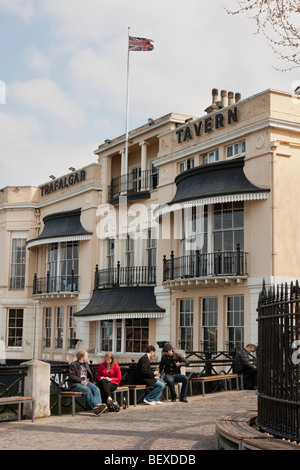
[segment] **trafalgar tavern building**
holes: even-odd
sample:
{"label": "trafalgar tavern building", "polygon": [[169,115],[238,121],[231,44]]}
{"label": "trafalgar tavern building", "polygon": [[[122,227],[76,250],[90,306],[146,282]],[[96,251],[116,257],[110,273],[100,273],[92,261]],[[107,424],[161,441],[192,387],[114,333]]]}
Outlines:
{"label": "trafalgar tavern building", "polygon": [[199,117],[171,113],[162,117],[145,119],[145,124],[129,132],[128,141],[125,135],[107,140],[96,149],[89,165],[80,169],[70,169],[68,173],[36,187],[6,187],[0,190],[0,344],[1,360],[23,360],[72,361],[78,348],[88,350],[90,359],[100,363],[106,351],[113,351],[118,362],[127,362],[140,356],[148,344],[154,344],[158,350],[165,340],[185,351],[230,351],[248,342],[257,343],[257,303],[263,280],[269,285],[299,279],[300,251],[297,241],[300,225],[298,214],[300,161],[300,98],[291,94],[270,89],[244,99],[237,93],[213,90],[210,104]]}

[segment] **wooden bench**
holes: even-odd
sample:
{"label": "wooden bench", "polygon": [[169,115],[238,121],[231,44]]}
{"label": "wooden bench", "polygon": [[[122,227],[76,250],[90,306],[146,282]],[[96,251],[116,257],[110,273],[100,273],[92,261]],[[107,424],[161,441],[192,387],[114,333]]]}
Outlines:
{"label": "wooden bench", "polygon": [[71,398],[72,400],[72,416],[75,416],[76,400],[76,398],[82,396],[82,392],[63,391],[59,391],[58,396],[58,415],[60,416],[62,413],[62,398],[66,397],[67,398]]}
{"label": "wooden bench", "polygon": [[21,407],[22,403],[26,403],[31,402],[32,404],[32,420],[34,423],[35,417],[35,401],[34,397],[29,397],[16,396],[12,397],[1,397],[0,400],[0,406],[3,405],[3,406],[16,404],[18,405],[17,420],[20,421],[21,419]]}
{"label": "wooden bench", "polygon": [[148,390],[153,388],[145,385],[128,385],[126,386],[120,386],[112,393],[114,401],[116,401],[116,395],[118,392],[121,393],[121,399],[120,403],[122,407],[123,401],[123,394],[126,393],[127,397],[126,407],[127,407],[131,404],[130,397],[130,391],[134,392],[133,393],[133,404],[136,408],[138,402],[137,397],[137,395],[138,391],[143,390],[147,391]]}
{"label": "wooden bench", "polygon": [[294,443],[275,438],[269,434],[265,434],[257,429],[254,425],[256,420],[257,415],[257,411],[246,411],[248,412],[236,413],[218,418],[216,425],[216,441],[215,446],[216,450],[224,449],[229,450],[300,450],[300,446]]}
{"label": "wooden bench", "polygon": [[281,440],[282,439],[274,438],[267,439],[259,438],[253,439],[244,439],[242,443],[242,450],[283,450],[281,451],[290,450],[300,450],[299,444],[294,443]]}
{"label": "wooden bench", "polygon": [[120,401],[120,405],[122,408],[123,404],[124,396],[125,393],[127,397],[126,402],[126,408],[130,406],[130,394],[131,386],[118,386],[116,390],[112,392],[112,396],[114,401],[118,400],[117,399],[117,394],[120,393],[121,395]]}
{"label": "wooden bench", "polygon": [[256,418],[257,414],[256,412],[246,412],[244,413],[238,413],[234,415],[219,417],[216,423],[216,441],[215,446],[217,450],[223,449],[228,450],[233,450],[235,449],[242,450],[243,441],[246,439],[269,439],[270,435],[265,435],[254,427],[253,424]]}
{"label": "wooden bench", "polygon": [[[180,395],[182,383],[180,382],[174,382],[174,386],[176,390],[177,387],[177,396],[179,397]],[[164,391],[166,399],[167,401],[169,398],[169,387],[167,383],[165,381],[164,383],[165,387]]]}
{"label": "wooden bench", "polygon": [[[231,381],[234,380],[236,381],[236,388],[237,390],[241,389],[241,391],[244,387],[243,386],[243,375],[241,374],[222,374],[220,375],[204,376],[198,377],[194,377],[189,379],[190,389],[190,394],[192,397],[192,389],[193,383],[197,383],[197,382],[201,383],[202,387],[202,395],[205,396],[205,383],[209,382],[220,381],[224,381],[226,391],[228,388],[228,383],[231,390]],[[240,386],[239,384],[240,381]]]}

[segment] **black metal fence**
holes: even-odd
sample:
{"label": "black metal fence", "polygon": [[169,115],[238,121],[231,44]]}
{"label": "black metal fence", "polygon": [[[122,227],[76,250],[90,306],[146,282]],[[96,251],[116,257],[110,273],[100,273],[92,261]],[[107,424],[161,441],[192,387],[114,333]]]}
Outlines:
{"label": "black metal fence", "polygon": [[[235,351],[228,352],[224,351],[193,351],[186,353],[186,358],[190,363],[186,374],[190,377],[195,377],[205,375],[212,375],[222,373],[226,374],[232,372],[232,363]],[[24,395],[24,379],[27,374],[27,366],[22,364],[13,366],[0,366],[0,397],[11,396]],[[51,414],[57,414],[58,408],[58,392],[62,389],[68,389],[68,378],[69,368],[68,363],[50,363],[50,406]],[[138,361],[132,361],[127,363],[119,363],[121,370],[122,378],[121,385],[135,384],[135,372]],[[10,406],[0,407],[0,421],[15,418],[16,412],[16,406]],[[71,412],[71,398],[63,398],[62,402],[62,406],[65,410]],[[80,398],[75,400],[79,409],[86,410],[86,404],[84,398]],[[89,364],[95,376],[98,370],[99,364]],[[202,393],[198,384],[193,385],[193,394]],[[219,386],[218,384],[216,389],[215,384],[211,384],[211,391],[216,391]],[[153,368],[157,368],[160,362],[152,362]]]}
{"label": "black metal fence", "polygon": [[117,263],[117,267],[115,268],[99,270],[96,264],[94,288],[97,289],[103,287],[125,287],[143,285],[156,285],[156,266],[141,266],[125,267],[121,267],[119,260]]}
{"label": "black metal fence", "polygon": [[284,438],[300,443],[300,372],[299,368],[300,358],[300,297],[299,286],[298,282],[282,285],[272,286],[266,290],[265,283],[259,296],[258,307],[258,339],[259,343],[258,356],[258,417],[257,424],[263,431],[268,432],[277,437]]}
{"label": "black metal fence", "polygon": [[163,258],[163,281],[172,280],[180,278],[188,278],[214,276],[220,275],[229,276],[239,276],[247,274],[247,253],[241,250],[238,244],[235,251],[219,251],[211,253],[202,253],[198,250],[188,255],[177,258],[174,257],[174,253],[172,250],[170,259]]}

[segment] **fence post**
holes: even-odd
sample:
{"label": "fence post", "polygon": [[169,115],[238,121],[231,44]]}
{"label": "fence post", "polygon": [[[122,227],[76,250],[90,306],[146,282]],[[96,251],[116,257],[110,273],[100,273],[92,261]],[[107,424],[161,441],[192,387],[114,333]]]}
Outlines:
{"label": "fence post", "polygon": [[170,280],[174,280],[174,251],[171,251],[170,262]]}
{"label": "fence post", "polygon": [[163,258],[163,282],[167,281],[166,280],[167,268],[167,264],[166,255],[164,255]]}
{"label": "fence post", "polygon": [[37,275],[35,272],[34,276],[33,285],[33,295],[35,295],[37,291]]}
{"label": "fence post", "polygon": [[240,265],[241,259],[241,255],[240,244],[237,244],[236,253],[237,251],[237,270],[236,274],[237,276],[241,274],[241,263]]}
{"label": "fence post", "polygon": [[94,290],[97,290],[99,287],[99,274],[98,265],[96,265],[94,279]]}
{"label": "fence post", "polygon": [[46,293],[49,293],[50,283],[50,273],[51,272],[47,271],[46,278]]}

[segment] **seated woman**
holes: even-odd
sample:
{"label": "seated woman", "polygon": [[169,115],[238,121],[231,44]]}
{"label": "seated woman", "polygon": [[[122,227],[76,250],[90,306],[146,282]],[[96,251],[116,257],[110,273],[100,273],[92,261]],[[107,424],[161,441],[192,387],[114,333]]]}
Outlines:
{"label": "seated woman", "polygon": [[110,407],[116,406],[116,404],[113,400],[111,396],[112,392],[116,390],[121,380],[121,371],[119,365],[114,361],[114,357],[112,353],[108,352],[105,355],[104,362],[100,363],[97,373],[98,386],[100,390],[103,402],[106,403]]}

